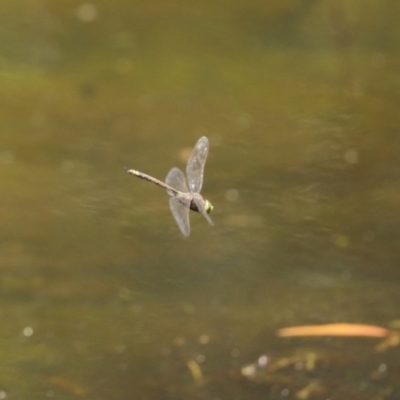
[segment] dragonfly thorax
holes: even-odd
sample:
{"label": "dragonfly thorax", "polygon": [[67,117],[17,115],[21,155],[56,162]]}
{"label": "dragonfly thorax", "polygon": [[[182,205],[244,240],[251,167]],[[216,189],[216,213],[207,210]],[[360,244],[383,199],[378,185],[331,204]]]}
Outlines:
{"label": "dragonfly thorax", "polygon": [[197,212],[202,213],[205,211],[208,215],[213,209],[212,205],[208,200],[204,200],[202,196],[198,193],[192,193],[193,197],[190,202],[190,209]]}

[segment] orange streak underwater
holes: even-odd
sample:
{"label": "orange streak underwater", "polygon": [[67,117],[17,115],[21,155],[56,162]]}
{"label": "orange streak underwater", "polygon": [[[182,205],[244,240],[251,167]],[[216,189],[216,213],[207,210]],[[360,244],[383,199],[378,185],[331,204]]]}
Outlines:
{"label": "orange streak underwater", "polygon": [[392,334],[393,332],[385,328],[377,326],[359,324],[341,323],[336,323],[332,324],[303,326],[284,328],[277,331],[277,336],[282,337],[307,336],[328,336],[369,337],[386,337]]}

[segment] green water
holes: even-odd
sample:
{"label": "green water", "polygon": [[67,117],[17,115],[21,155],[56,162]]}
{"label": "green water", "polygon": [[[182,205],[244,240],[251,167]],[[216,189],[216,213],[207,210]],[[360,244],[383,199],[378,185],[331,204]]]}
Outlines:
{"label": "green water", "polygon": [[[115,399],[297,399],[306,393],[309,399],[399,399],[399,346],[377,354],[378,338],[276,338],[275,330],[289,326],[342,322],[368,324],[398,328],[400,316],[399,228],[400,150],[400,47],[400,7],[393,2],[332,1],[224,2],[202,0],[196,3],[119,1],[108,2],[5,2],[0,5],[0,179],[1,183],[0,302],[2,365],[0,398]],[[201,216],[191,212],[191,237],[183,238],[170,212],[166,192],[125,174],[124,167],[135,168],[162,180],[173,166],[185,168],[187,151],[205,134],[211,143],[202,193],[214,206],[212,228]],[[241,370],[265,354],[272,361],[291,359],[287,367],[258,368],[251,380]],[[307,369],[310,354],[316,357],[315,367]]]}

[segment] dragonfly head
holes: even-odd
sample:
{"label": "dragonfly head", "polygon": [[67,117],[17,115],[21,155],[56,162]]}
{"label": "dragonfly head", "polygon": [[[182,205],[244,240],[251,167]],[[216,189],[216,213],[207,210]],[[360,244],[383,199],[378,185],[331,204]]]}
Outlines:
{"label": "dragonfly head", "polygon": [[213,209],[214,208],[212,204],[207,200],[205,200],[204,207],[207,214],[209,214]]}

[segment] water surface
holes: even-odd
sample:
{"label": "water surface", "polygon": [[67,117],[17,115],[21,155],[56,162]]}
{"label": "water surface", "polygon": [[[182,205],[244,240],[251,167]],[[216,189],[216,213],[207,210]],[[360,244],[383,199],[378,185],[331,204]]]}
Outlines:
{"label": "water surface", "polygon": [[[399,180],[399,6],[359,2],[285,1],[278,4],[236,1],[228,5],[204,0],[192,5],[176,2],[131,2],[5,3],[0,6],[1,33],[0,116],[2,122],[0,155],[2,240],[0,246],[3,370],[0,393],[1,398],[174,399],[340,399],[398,399],[399,346],[376,352],[380,338],[277,338],[275,332],[281,327],[341,322],[370,324],[399,329]],[[202,194],[214,204],[212,229],[200,215],[191,214],[191,237],[183,238],[168,208],[168,196],[162,190],[125,174],[124,167],[135,168],[163,180],[173,165],[183,169],[195,141],[204,134],[211,142]],[[247,365],[254,365],[253,374],[242,373]]]}

